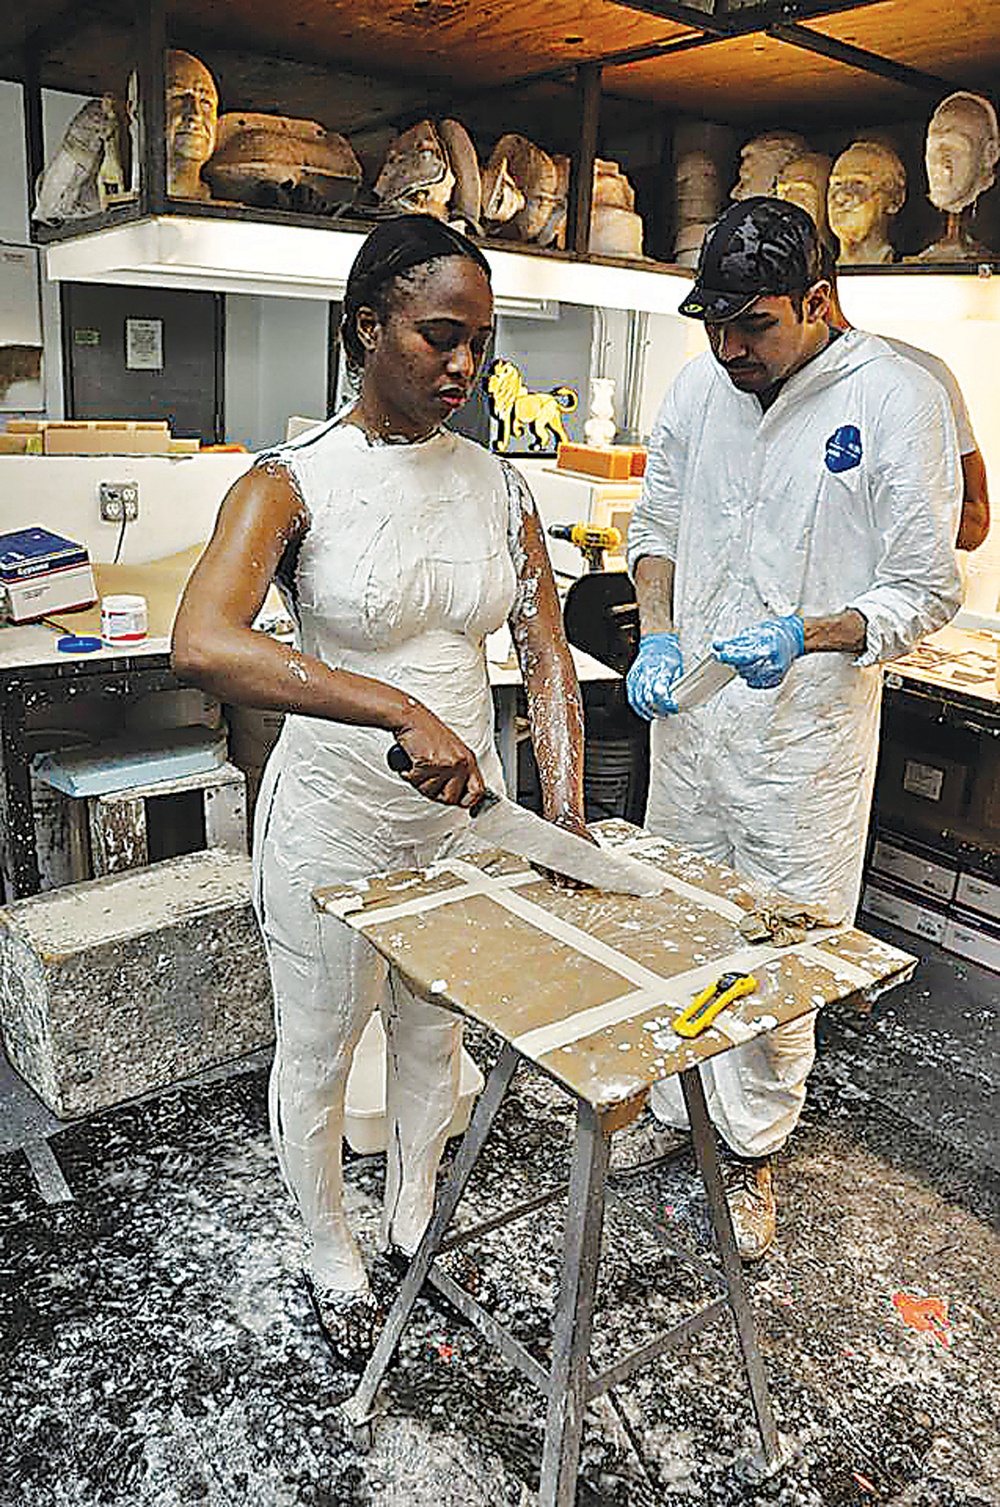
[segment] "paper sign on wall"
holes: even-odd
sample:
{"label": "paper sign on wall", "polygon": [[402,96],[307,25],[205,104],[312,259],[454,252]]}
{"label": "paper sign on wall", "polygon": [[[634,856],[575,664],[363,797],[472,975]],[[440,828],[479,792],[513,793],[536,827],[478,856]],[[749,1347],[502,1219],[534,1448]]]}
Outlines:
{"label": "paper sign on wall", "polygon": [[131,370],[153,370],[158,371],[163,369],[163,320],[157,319],[126,318],[126,330],[125,350],[126,354],[126,369]]}

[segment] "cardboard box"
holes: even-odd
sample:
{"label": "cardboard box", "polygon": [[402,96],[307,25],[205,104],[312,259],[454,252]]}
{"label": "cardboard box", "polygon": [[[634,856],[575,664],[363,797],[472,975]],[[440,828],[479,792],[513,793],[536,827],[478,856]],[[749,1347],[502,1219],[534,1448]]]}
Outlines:
{"label": "cardboard box", "polygon": [[571,470],[609,480],[628,480],[631,475],[631,452],[628,447],[610,446],[603,447],[578,444],[561,444],[558,449],[557,468]]}
{"label": "cardboard box", "polygon": [[120,421],[99,421],[61,422],[48,423],[44,433],[45,454],[145,454],[168,453],[171,439],[168,425],[164,422]]}

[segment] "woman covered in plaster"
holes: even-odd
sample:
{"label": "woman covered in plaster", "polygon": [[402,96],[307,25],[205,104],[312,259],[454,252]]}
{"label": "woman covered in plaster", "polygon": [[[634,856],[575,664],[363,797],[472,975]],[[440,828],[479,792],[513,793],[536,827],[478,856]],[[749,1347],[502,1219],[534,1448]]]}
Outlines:
{"label": "woman covered in plaster", "polygon": [[[275,998],[277,1043],[270,1093],[272,1131],[283,1173],[311,1238],[306,1277],[328,1336],[345,1359],[359,1361],[369,1349],[377,1312],[362,1257],[345,1219],[341,1162],[345,1088],[353,1051],[373,1008],[381,1009],[388,1043],[388,1162],[381,1244],[412,1254],[432,1212],[435,1176],[457,1099],[461,1028],[453,1014],[415,998],[364,938],[310,905],[316,885],[360,881],[377,872],[417,868],[473,847],[466,812],[488,785],[502,789],[483,639],[508,620],[521,665],[547,818],[583,836],[582,723],[579,694],[540,524],[530,495],[514,468],[442,425],[469,395],[493,327],[489,266],[476,246],[450,227],[426,215],[405,215],[382,224],[365,241],[349,273],[340,334],[349,364],[360,374],[360,396],[348,410],[264,456],[231,489],[179,608],[172,656],[177,673],[225,700],[288,713],[258,796],[254,840],[254,899],[267,948]],[[277,580],[298,622],[298,647],[291,649],[251,628],[272,578]],[[389,771],[385,756],[395,740],[413,760],[404,780]]]}

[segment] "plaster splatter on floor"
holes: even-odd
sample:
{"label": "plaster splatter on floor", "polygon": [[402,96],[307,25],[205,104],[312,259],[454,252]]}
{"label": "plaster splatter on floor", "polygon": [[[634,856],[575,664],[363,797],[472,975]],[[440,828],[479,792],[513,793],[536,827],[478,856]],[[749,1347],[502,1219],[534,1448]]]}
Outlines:
{"label": "plaster splatter on floor", "polygon": [[[337,1411],[354,1378],[335,1364],[314,1325],[300,1277],[301,1232],[280,1184],[266,1133],[266,1073],[257,1065],[174,1089],[61,1130],[51,1142],[75,1201],[45,1205],[20,1151],[0,1157],[0,1507],[529,1507],[538,1476],[544,1415],[541,1395],[500,1360],[440,1299],[421,1300],[387,1384],[371,1451],[363,1454]],[[957,1143],[964,1110],[954,1095],[944,1119],[919,1098],[919,1050],[898,1012],[866,1025],[831,1024],[802,1127],[778,1162],[779,1238],[772,1257],[749,1278],[780,1427],[794,1453],[775,1479],[755,1483],[744,1467],[756,1436],[731,1327],[719,1323],[615,1390],[638,1452],[609,1401],[587,1411],[579,1507],[995,1507],[1000,1500],[1000,1186],[995,1168]],[[598,1365],[706,1299],[706,1283],[664,1255],[614,1210],[607,1221],[594,1348]],[[521,1071],[473,1182],[470,1213],[481,1215],[566,1174],[570,1101],[541,1075]],[[546,1358],[548,1321],[558,1272],[561,1206],[486,1238],[475,1253],[480,1297],[539,1358]],[[667,1229],[706,1249],[706,1219],[689,1151],[618,1183]],[[352,1216],[368,1249],[373,1248],[384,1167],[381,1157],[357,1157],[346,1168]],[[900,1321],[897,1293],[946,1301],[950,1346]],[[952,1043],[950,1059],[995,1077],[996,1063]],[[375,1264],[376,1289],[389,1299],[399,1278],[385,1262]],[[488,1068],[491,1044],[474,1037],[472,1051]],[[912,1119],[898,1110],[905,1086],[914,1100]]]}

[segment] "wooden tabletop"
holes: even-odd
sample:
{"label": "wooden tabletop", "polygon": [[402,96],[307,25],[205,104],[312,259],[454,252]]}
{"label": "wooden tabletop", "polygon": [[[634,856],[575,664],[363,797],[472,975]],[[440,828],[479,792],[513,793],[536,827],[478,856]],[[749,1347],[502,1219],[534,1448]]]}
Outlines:
{"label": "wooden tabletop", "polygon": [[951,698],[996,712],[1000,707],[1000,689],[998,685],[998,644],[996,635],[948,626],[923,639],[909,654],[886,665],[886,684],[894,688],[909,687],[947,693]]}
{"label": "wooden tabletop", "polygon": [[[409,872],[373,878],[365,886],[328,886],[315,892],[317,908],[361,931],[398,970],[417,994],[483,1023],[601,1112],[634,1098],[655,1082],[824,1005],[854,996],[869,999],[912,976],[916,959],[853,928],[815,930],[799,946],[747,945],[736,928],[756,899],[733,873],[677,845],[645,835],[625,822],[609,822],[595,829],[608,845],[619,846],[663,870],[668,885],[662,895],[649,899],[557,887],[518,859],[492,850],[469,860],[449,860],[421,873]],[[671,1022],[709,982],[733,970],[753,972],[759,987],[718,1016],[713,1026],[692,1041],[673,1032]]]}

